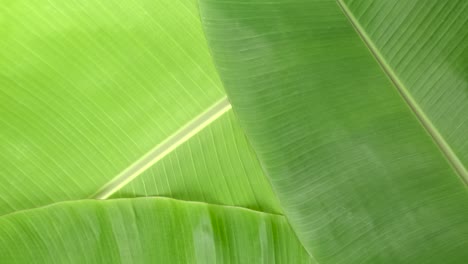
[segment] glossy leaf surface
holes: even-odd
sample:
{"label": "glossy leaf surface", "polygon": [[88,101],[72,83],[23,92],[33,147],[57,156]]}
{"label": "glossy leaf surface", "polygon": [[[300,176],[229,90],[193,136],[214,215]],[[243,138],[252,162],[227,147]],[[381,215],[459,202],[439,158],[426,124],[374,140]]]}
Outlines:
{"label": "glossy leaf surface", "polygon": [[439,142],[447,156],[451,159],[459,174],[468,182],[468,142],[467,138],[468,124],[468,57],[468,32],[466,28],[468,23],[468,2],[462,0],[433,2],[422,0],[408,2],[404,1],[353,1],[345,0],[340,3],[352,21],[361,33],[400,90],[407,94],[408,98]]}
{"label": "glossy leaf surface", "polygon": [[[0,263],[177,263],[307,263],[311,261],[283,216],[245,210],[242,206],[276,214],[281,212],[278,202],[230,108],[214,71],[201,28],[195,1],[143,1],[124,3],[37,1],[33,3],[18,1],[2,5],[0,11],[0,82],[0,143],[2,147],[0,159],[0,218]],[[106,198],[111,197],[166,196],[187,200],[213,203],[217,205],[171,201],[163,198],[117,200],[109,202],[83,201],[64,203],[38,209],[29,209],[61,201],[91,198]],[[229,205],[238,207],[222,207],[218,205]]]}
{"label": "glossy leaf surface", "polygon": [[[463,12],[466,8],[466,1],[435,1],[428,7],[428,1],[353,1],[350,14],[343,4],[331,1],[223,1],[201,0],[201,12],[206,34],[219,72],[233,106],[278,196],[284,211],[297,235],[308,251],[320,263],[464,263],[468,257],[468,193],[463,179],[467,172],[456,159],[463,161],[468,134],[463,132],[466,116],[466,77],[463,73],[466,59],[466,17],[457,16],[442,24],[442,14]],[[369,28],[369,35],[359,29],[360,18]],[[376,35],[386,40],[369,44]],[[380,53],[378,43],[383,43],[384,52]],[[429,51],[436,52],[438,56],[426,56]],[[408,88],[402,89],[399,80]],[[447,151],[451,143],[453,151]],[[452,46],[446,50],[444,44]]]}
{"label": "glossy leaf surface", "polygon": [[236,118],[231,110],[222,116],[192,138],[165,157],[115,193],[111,198],[126,198],[146,196],[162,196],[185,200],[203,201],[216,204],[224,204],[240,206],[271,213],[281,213],[281,208],[273,191],[241,129]]}
{"label": "glossy leaf surface", "polygon": [[[84,3],[73,2],[39,1],[33,3],[18,1],[2,6],[1,35],[0,65],[1,123],[0,214],[44,205],[59,201],[89,198],[106,198],[120,190],[120,196],[167,196],[181,199],[240,206],[277,213],[281,211],[272,190],[233,115],[227,113],[229,106],[212,64],[201,28],[195,1],[141,1],[116,4],[91,1]],[[184,141],[193,136],[197,137],[173,153]],[[143,173],[142,178],[125,187],[127,183]],[[203,127],[208,127],[202,136],[196,136]],[[170,156],[158,164],[165,155]]]}
{"label": "glossy leaf surface", "polygon": [[136,198],[105,201],[81,201],[60,203],[52,206],[15,213],[0,218],[0,262],[5,263],[266,263],[311,263],[306,252],[296,239],[284,217],[233,207],[216,206],[203,203],[185,202],[170,199],[154,198]]}
{"label": "glossy leaf surface", "polygon": [[[0,201],[0,225],[0,262],[87,263],[106,262],[243,263],[302,263],[316,259],[321,263],[465,263],[468,258],[468,193],[463,180],[467,180],[467,56],[467,1],[413,1],[319,0],[246,1],[201,0],[202,16],[220,74],[269,180],[264,177],[257,160],[229,108],[206,46],[195,1],[143,0],[121,3],[94,1],[19,1],[1,4],[0,15]],[[15,211],[72,199],[153,196],[169,196],[185,200],[203,201],[217,205],[177,201],[158,198],[71,202],[20,212]],[[308,258],[283,216],[245,210],[236,206],[274,213],[284,212],[312,259]]]}
{"label": "glossy leaf surface", "polygon": [[89,197],[146,153],[175,133],[180,128],[224,97],[207,49],[199,20],[195,1],[142,1],[129,2],[75,1],[7,1],[0,6],[0,121],[2,150],[0,156],[0,214],[59,201]]}

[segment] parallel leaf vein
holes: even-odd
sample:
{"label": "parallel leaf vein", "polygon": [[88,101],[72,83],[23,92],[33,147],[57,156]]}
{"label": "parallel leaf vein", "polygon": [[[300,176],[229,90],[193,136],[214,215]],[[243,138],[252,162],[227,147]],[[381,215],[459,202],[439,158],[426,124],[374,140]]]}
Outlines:
{"label": "parallel leaf vein", "polygon": [[105,199],[107,198],[137,177],[148,168],[160,160],[189,139],[195,135],[229,110],[231,109],[231,105],[225,96],[211,107],[188,123],[160,144],[154,148],[115,177],[89,198],[101,199]]}
{"label": "parallel leaf vein", "polygon": [[394,86],[425,129],[432,138],[453,168],[464,183],[468,185],[468,171],[447,142],[424,112],[416,101],[408,91],[397,75],[387,62],[373,42],[367,34],[353,14],[346,5],[343,0],[337,0],[337,3],[354,28],[391,81],[393,82]]}

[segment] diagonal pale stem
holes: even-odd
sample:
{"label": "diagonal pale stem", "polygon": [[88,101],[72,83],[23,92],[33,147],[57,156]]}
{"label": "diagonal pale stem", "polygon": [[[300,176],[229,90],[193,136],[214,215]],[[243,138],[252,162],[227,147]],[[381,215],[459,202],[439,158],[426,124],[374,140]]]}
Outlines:
{"label": "diagonal pale stem", "polygon": [[226,97],[225,97],[201,114],[153,149],[118,175],[90,198],[105,199],[107,198],[137,177],[144,171],[163,158],[172,151],[195,135],[229,110],[232,108]]}
{"label": "diagonal pale stem", "polygon": [[373,55],[394,85],[404,100],[420,121],[422,125],[431,136],[444,155],[465,184],[468,184],[468,172],[464,165],[448,143],[422,109],[418,103],[413,97],[389,64],[386,61],[372,40],[367,34],[351,11],[343,0],[337,0],[338,4],[363,41],[367,46]]}

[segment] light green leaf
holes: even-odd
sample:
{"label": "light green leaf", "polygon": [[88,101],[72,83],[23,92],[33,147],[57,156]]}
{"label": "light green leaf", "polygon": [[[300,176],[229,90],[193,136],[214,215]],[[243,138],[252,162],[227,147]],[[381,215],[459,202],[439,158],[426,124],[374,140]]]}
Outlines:
{"label": "light green leaf", "polygon": [[[1,133],[0,178],[0,215],[14,211],[36,207],[60,201],[89,198],[107,198],[163,158],[164,162],[144,174],[149,175],[159,169],[157,177],[166,183],[151,187],[144,178],[139,184],[145,185],[144,190],[131,190],[134,195],[164,195],[182,199],[241,206],[277,213],[281,211],[268,183],[233,116],[223,117],[230,108],[213,67],[203,34],[195,1],[141,0],[123,3],[106,3],[99,1],[72,2],[54,1],[16,1],[3,4],[0,11],[0,112]],[[220,117],[225,119],[224,123],[209,129],[166,159],[164,157]],[[179,162],[175,166],[182,171],[160,174],[167,166],[167,162]],[[205,158],[202,153],[190,153],[194,151],[210,151]],[[120,192],[135,187],[136,183]],[[183,154],[185,159],[176,159]]]}
{"label": "light green leaf", "polygon": [[[466,188],[468,155],[467,61],[467,1],[302,0],[250,1],[202,0],[202,16],[220,74],[269,180],[265,177],[230,108],[212,64],[204,39],[195,0],[138,0],[130,2],[18,0],[0,5],[0,213],[0,244],[0,262],[90,263],[99,262],[172,262],[299,263],[317,260],[322,263],[464,263],[468,256],[468,193]],[[212,205],[156,198],[68,202],[31,210],[54,202],[87,198],[134,197],[151,195],[169,196],[184,200],[205,201]],[[305,252],[287,223],[286,216],[311,258]]]}
{"label": "light green leaf", "polygon": [[2,148],[0,159],[0,214],[59,201],[89,197],[156,146],[178,131],[182,127],[224,97],[205,44],[195,1],[147,0],[124,2],[94,1],[20,1],[5,1],[0,8],[0,123],[1,131],[0,144]]}
{"label": "light green leaf", "polygon": [[[64,2],[54,1],[20,1],[3,4],[0,8],[0,143],[2,150],[0,157],[0,216],[0,259],[0,263],[150,263],[156,261],[167,263],[310,263],[310,259],[290,229],[276,198],[234,116],[214,70],[205,42],[195,1],[141,0],[125,3],[106,3],[99,1]],[[219,205],[168,201],[162,198],[117,200],[109,202],[79,201],[32,209],[60,201],[94,198],[136,197],[141,196],[168,196],[186,200],[207,202]],[[241,207],[257,209],[264,212],[249,211]],[[219,207],[227,204],[236,207]]]}
{"label": "light green leaf", "polygon": [[468,136],[466,132],[467,108],[466,48],[468,32],[466,12],[468,3],[464,1],[317,1],[300,1],[296,0],[274,1],[257,0],[225,1],[201,0],[201,15],[216,64],[233,106],[278,196],[284,211],[297,235],[310,254],[321,263],[465,263],[468,258],[468,193],[464,181]]}
{"label": "light green leaf", "polygon": [[133,181],[126,185],[114,194],[111,198],[150,196],[163,196],[186,200],[204,201],[209,203],[241,206],[271,213],[281,213],[281,209],[276,197],[272,190],[257,161],[256,157],[248,143],[233,113],[229,111],[210,125],[141,174]]}
{"label": "light green leaf", "polygon": [[41,208],[11,214],[0,218],[0,263],[6,263],[228,263],[311,263],[306,252],[296,239],[284,217],[240,208],[158,198],[136,198],[105,201],[87,201],[65,202]]}

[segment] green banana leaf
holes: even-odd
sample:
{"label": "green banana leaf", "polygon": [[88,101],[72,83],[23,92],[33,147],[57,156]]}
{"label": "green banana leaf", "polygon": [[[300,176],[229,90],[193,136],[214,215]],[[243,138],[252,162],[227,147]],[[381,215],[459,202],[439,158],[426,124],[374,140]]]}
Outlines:
{"label": "green banana leaf", "polygon": [[250,146],[247,142],[235,116],[231,110],[169,154],[163,159],[139,175],[136,179],[119,189],[111,198],[131,198],[145,196],[163,196],[186,200],[204,201],[214,204],[235,205],[271,213],[282,213],[279,203],[260,167]]}
{"label": "green banana leaf", "polygon": [[138,198],[134,199],[120,199],[105,201],[95,201],[89,200],[57,203],[51,206],[14,213],[0,218],[0,252],[3,263],[154,263],[311,263],[309,257],[292,232],[284,216],[264,213],[236,207],[214,205],[198,202],[186,202],[163,198]]}
{"label": "green banana leaf", "polygon": [[201,27],[195,1],[154,1],[144,0],[116,3],[108,1],[19,1],[4,1],[1,6],[0,46],[1,100],[2,153],[1,160],[0,214],[44,205],[54,202],[94,197],[100,191],[127,169],[142,166],[135,163],[180,130],[184,126],[225,97],[211,61]]}
{"label": "green banana leaf", "polygon": [[196,0],[75,1],[41,0],[37,1],[15,0],[0,4],[0,220],[0,263],[465,263],[468,258],[468,194],[466,190],[468,154],[468,80],[467,1],[396,1],[200,0],[200,11]]}
{"label": "green banana leaf", "polygon": [[[61,201],[90,198],[108,198],[116,192],[137,196],[168,196],[180,199],[246,207],[279,213],[279,206],[251,148],[246,141],[222,89],[210,57],[199,19],[196,1],[148,1],[144,0],[123,4],[103,3],[91,0],[86,3],[53,1],[14,1],[2,6],[1,44],[4,48],[0,51],[1,89],[2,154],[1,158],[0,215]],[[158,183],[152,187],[144,175],[153,175],[157,169]],[[124,187],[141,173],[142,179]],[[196,136],[205,127],[205,132]],[[143,188],[134,189],[137,184]]]}
{"label": "green banana leaf", "polygon": [[[0,10],[0,107],[1,111],[0,202],[0,263],[208,263],[289,263],[313,263],[286,221],[275,195],[240,127],[217,77],[202,30],[196,1],[143,1],[125,3],[38,1],[15,1],[3,4]],[[100,199],[147,197],[106,202],[79,200],[91,198]],[[163,197],[178,198],[180,202],[166,202]]]}
{"label": "green banana leaf", "polygon": [[468,138],[468,52],[467,1],[386,1],[382,0],[304,1],[291,0],[275,1],[255,0],[225,1],[201,0],[201,16],[216,65],[233,106],[278,196],[284,212],[305,248],[320,263],[465,263],[468,259],[468,194],[467,190]]}

